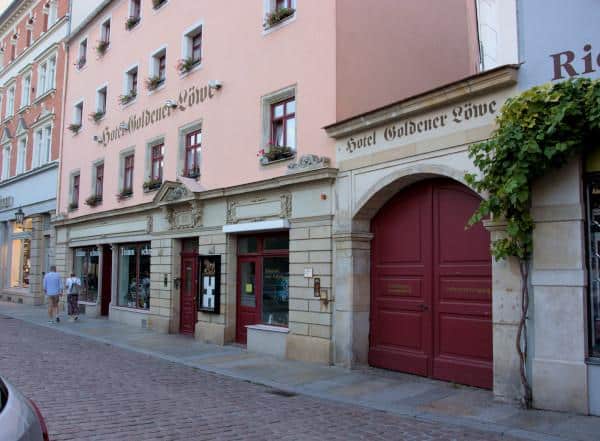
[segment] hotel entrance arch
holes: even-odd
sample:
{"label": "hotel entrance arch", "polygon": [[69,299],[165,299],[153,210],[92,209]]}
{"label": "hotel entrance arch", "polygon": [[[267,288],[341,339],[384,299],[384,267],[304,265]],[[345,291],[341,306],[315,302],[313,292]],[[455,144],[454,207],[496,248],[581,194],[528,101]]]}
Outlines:
{"label": "hotel entrance arch", "polygon": [[371,219],[371,290],[368,362],[373,366],[486,388],[492,388],[492,293],[490,245],[490,236],[481,224],[465,230],[466,223],[480,202],[479,196],[463,185],[451,179],[435,178],[422,180],[405,187],[390,198]]}

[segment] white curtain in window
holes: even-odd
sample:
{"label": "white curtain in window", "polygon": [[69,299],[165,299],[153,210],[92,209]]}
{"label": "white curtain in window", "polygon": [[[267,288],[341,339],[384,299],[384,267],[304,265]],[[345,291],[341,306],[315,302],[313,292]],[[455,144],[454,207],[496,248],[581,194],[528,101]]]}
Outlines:
{"label": "white curtain in window", "polygon": [[6,146],[3,148],[2,157],[2,179],[8,179],[10,175],[10,146]]}
{"label": "white curtain in window", "polygon": [[39,69],[38,82],[38,96],[39,96],[46,92],[45,85],[46,87],[47,67],[47,63],[45,62],[40,65]]}
{"label": "white curtain in window", "polygon": [[30,104],[30,99],[31,79],[31,75],[27,75],[24,79],[23,82],[22,91],[21,108]]}
{"label": "white curtain in window", "polygon": [[36,131],[35,135],[34,146],[33,159],[32,164],[32,168],[37,167],[40,165],[40,160],[41,150],[42,144],[43,132],[40,128],[40,130]]}
{"label": "white curtain in window", "polygon": [[56,86],[54,84],[55,80],[56,62],[56,57],[51,57],[48,63],[49,67],[48,68],[48,73],[46,79],[46,84],[45,91],[47,91],[52,89]]}
{"label": "white curtain in window", "polygon": [[52,130],[51,126],[46,126],[44,132],[44,141],[43,154],[42,159],[43,163],[46,163],[50,161],[51,144],[52,138]]}
{"label": "white curtain in window", "polygon": [[19,174],[25,172],[26,150],[27,139],[23,138],[19,140],[17,155],[16,174]]}

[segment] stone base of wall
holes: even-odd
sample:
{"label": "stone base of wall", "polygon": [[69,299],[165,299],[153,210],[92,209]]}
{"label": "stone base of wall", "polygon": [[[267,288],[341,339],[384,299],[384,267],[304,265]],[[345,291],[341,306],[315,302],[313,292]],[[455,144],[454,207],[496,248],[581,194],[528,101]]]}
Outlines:
{"label": "stone base of wall", "polygon": [[291,334],[287,335],[286,344],[286,358],[294,360],[325,364],[332,364],[331,349],[331,340],[321,338],[296,335]]}
{"label": "stone base of wall", "polygon": [[202,322],[197,322],[195,329],[195,338],[201,341],[208,343],[220,345],[224,345],[226,341],[225,336],[225,326],[221,324]]}
{"label": "stone base of wall", "polygon": [[265,325],[253,325],[247,327],[247,348],[249,352],[261,353],[273,356],[279,358],[284,358],[286,355],[286,338],[288,330],[284,328],[278,329],[276,327]]}
{"label": "stone base of wall", "polygon": [[0,301],[3,301],[37,306],[42,305],[46,302],[43,295],[36,295],[31,293],[10,291],[2,291],[0,294]]}
{"label": "stone base of wall", "polygon": [[151,329],[160,333],[169,333],[169,319],[156,315],[121,309],[119,308],[111,307],[109,316],[110,320],[131,326]]}

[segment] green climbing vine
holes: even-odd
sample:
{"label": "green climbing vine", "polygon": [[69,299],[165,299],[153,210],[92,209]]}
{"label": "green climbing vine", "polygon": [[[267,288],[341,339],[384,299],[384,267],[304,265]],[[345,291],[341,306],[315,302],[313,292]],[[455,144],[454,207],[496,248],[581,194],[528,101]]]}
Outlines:
{"label": "green climbing vine", "polygon": [[534,222],[530,213],[532,184],[535,180],[564,165],[572,158],[592,148],[600,147],[600,80],[579,79],[534,87],[509,100],[505,103],[497,120],[497,128],[489,140],[470,146],[468,153],[481,174],[466,174],[466,181],[476,190],[487,195],[469,221],[472,226],[486,217],[507,222],[505,235],[492,243],[492,254],[498,260],[514,256],[519,262],[522,282],[521,303],[521,317],[515,342],[520,362],[520,371],[523,390],[522,404],[529,409],[532,405],[532,392],[526,372],[527,348],[527,317],[529,301],[528,282],[528,262],[532,254]]}

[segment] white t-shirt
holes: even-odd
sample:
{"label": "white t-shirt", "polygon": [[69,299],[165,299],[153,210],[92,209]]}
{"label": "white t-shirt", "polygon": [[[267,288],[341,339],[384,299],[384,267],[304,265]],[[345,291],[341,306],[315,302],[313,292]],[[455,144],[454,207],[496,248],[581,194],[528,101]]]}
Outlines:
{"label": "white t-shirt", "polygon": [[81,285],[81,281],[79,278],[75,277],[71,277],[67,279],[65,284],[66,288],[67,294],[79,294],[80,289]]}

